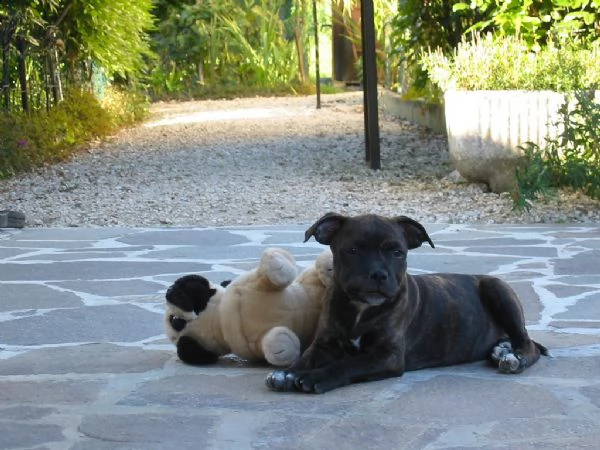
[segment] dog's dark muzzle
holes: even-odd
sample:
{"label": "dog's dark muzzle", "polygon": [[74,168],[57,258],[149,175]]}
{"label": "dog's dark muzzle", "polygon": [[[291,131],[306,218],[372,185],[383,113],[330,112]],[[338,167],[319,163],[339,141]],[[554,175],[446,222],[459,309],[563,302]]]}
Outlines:
{"label": "dog's dark muzzle", "polygon": [[398,286],[393,277],[390,277],[386,271],[379,269],[375,269],[370,271],[367,277],[358,277],[354,279],[347,290],[353,300],[373,306],[377,306],[385,303],[388,299],[393,298],[396,294]]}
{"label": "dog's dark muzzle", "polygon": [[377,291],[375,292],[361,292],[359,296],[360,301],[367,304],[371,306],[378,306],[384,303],[388,300],[388,296]]}

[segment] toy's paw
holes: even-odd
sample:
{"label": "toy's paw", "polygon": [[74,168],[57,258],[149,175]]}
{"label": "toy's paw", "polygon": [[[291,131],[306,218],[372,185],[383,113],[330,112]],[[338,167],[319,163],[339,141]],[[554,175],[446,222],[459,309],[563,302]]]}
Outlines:
{"label": "toy's paw", "polygon": [[205,309],[211,297],[216,294],[216,289],[212,287],[209,281],[204,277],[197,275],[186,275],[176,280],[168,289],[166,293],[166,301],[185,311],[189,312],[193,311],[198,314]]}
{"label": "toy's paw", "polygon": [[315,262],[315,268],[317,271],[318,276],[322,284],[326,286],[331,286],[333,283],[333,277],[334,273],[333,266],[333,256],[330,250],[326,248],[317,258]]}
{"label": "toy's paw", "polygon": [[203,365],[216,363],[218,359],[218,355],[204,348],[192,338],[188,336],[181,336],[177,343],[177,353],[179,358],[185,363],[192,365]]}
{"label": "toy's paw", "polygon": [[291,365],[300,355],[300,342],[298,336],[288,328],[280,326],[272,328],[263,338],[261,344],[266,361],[275,366],[286,367]]}
{"label": "toy's paw", "polygon": [[283,250],[275,249],[271,249],[264,252],[259,263],[259,271],[270,280],[271,283],[279,287],[284,288],[292,283],[297,275],[297,269],[292,256]]}

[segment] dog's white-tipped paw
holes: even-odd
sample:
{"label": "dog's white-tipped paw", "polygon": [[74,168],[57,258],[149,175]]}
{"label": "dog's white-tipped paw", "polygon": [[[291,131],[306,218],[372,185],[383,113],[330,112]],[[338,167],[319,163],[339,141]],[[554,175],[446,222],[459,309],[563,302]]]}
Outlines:
{"label": "dog's white-tipped paw", "polygon": [[508,353],[501,358],[499,362],[499,370],[503,373],[517,373],[521,371],[523,366],[522,361],[516,355],[512,353]]}
{"label": "dog's white-tipped paw", "polygon": [[502,341],[497,344],[492,350],[492,352],[490,356],[492,360],[498,365],[502,359],[508,354],[513,352],[512,346],[509,341]]}
{"label": "dog's white-tipped paw", "polygon": [[284,370],[275,370],[267,375],[265,382],[266,385],[269,389],[277,391],[296,391],[296,378],[295,374],[288,372]]}

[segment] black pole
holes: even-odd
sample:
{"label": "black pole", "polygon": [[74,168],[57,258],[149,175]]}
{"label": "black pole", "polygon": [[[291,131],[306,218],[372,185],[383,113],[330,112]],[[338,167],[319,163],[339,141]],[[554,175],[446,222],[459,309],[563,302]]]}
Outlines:
{"label": "black pole", "polygon": [[315,50],[315,61],[316,69],[315,67],[316,75],[316,93],[317,103],[316,108],[319,109],[321,108],[321,101],[320,78],[320,70],[319,47],[319,39],[318,35],[319,33],[317,11],[317,0],[313,0],[313,16],[314,28]]}
{"label": "black pole", "polygon": [[377,79],[374,14],[373,0],[361,0],[362,61],[363,79],[364,115],[365,131],[365,152],[366,160],[369,164],[371,169],[380,169],[380,142],[378,116]]}

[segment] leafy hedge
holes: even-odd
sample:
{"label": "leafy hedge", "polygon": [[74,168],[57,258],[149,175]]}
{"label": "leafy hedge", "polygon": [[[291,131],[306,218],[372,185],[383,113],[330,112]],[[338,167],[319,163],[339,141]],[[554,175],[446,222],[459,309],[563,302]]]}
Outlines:
{"label": "leafy hedge", "polygon": [[65,100],[48,112],[35,112],[30,115],[22,114],[0,114],[0,178],[8,178],[18,173],[30,170],[45,164],[54,163],[67,159],[83,144],[93,139],[107,136],[123,126],[141,119],[147,113],[146,103],[141,97],[118,91],[108,92],[102,104],[90,93],[79,89],[72,89],[66,93]]}
{"label": "leafy hedge", "polygon": [[438,50],[425,52],[422,56],[421,63],[428,73],[431,81],[444,91],[453,89],[460,90],[550,90],[560,92],[568,92],[580,89],[586,89],[593,85],[600,85],[600,44],[599,40],[584,47],[575,42],[568,42],[558,45],[551,42],[546,46],[537,52],[530,51],[527,43],[519,38],[509,36],[500,38],[488,35],[476,37],[472,41],[460,43],[449,57]]}

